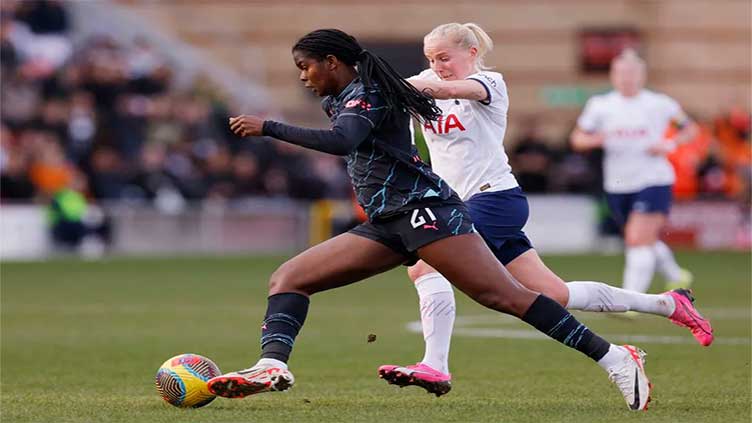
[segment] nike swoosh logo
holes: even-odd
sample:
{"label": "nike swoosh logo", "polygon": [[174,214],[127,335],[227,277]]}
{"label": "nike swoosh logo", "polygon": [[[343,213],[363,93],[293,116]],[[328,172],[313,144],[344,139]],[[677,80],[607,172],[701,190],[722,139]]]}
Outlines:
{"label": "nike swoosh logo", "polygon": [[639,384],[639,370],[635,368],[635,375],[634,396],[634,400],[630,407],[633,410],[638,410],[640,406]]}

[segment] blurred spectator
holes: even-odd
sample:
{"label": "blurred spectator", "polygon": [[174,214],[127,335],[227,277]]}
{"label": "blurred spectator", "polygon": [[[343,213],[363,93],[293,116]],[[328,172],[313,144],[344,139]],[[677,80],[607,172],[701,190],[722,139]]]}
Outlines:
{"label": "blurred spectator", "polygon": [[234,157],[232,165],[232,183],[233,187],[232,197],[239,198],[261,195],[264,193],[263,181],[261,177],[260,165],[256,157],[251,152],[247,151],[238,154]]}
{"label": "blurred spectator", "polygon": [[21,2],[16,13],[17,18],[28,25],[35,34],[51,34],[62,35],[69,30],[67,13],[59,1],[53,0],[26,0]]}
{"label": "blurred spectator", "polygon": [[739,199],[745,204],[749,205],[752,186],[752,144],[750,140],[751,124],[752,119],[749,110],[737,105],[733,107],[725,114],[716,118],[714,123],[719,145],[718,152],[720,162],[728,180],[726,191],[728,195]]}
{"label": "blurred spectator", "polygon": [[100,257],[111,240],[111,224],[108,217],[97,206],[89,204],[83,193],[87,191],[85,176],[77,172],[68,186],[61,189],[51,196],[47,207],[47,216],[51,237],[55,246],[62,251],[74,251],[88,258]]}
{"label": "blurred spectator", "polygon": [[522,188],[527,193],[539,193],[546,192],[548,187],[549,170],[552,160],[552,153],[545,140],[540,136],[538,122],[531,118],[524,124],[523,134],[520,139],[516,142],[516,146],[512,151],[511,161],[515,177]]}
{"label": "blurred spectator", "polygon": [[[712,137],[710,132],[706,125],[700,125],[697,135],[694,140],[680,146],[667,157],[675,169],[676,179],[673,189],[674,198],[677,200],[686,200],[696,198],[702,187],[698,177],[698,172],[702,164],[707,160],[711,145]],[[677,128],[670,128],[666,134],[666,138],[672,138],[677,131]]]}
{"label": "blurred spectator", "polygon": [[89,173],[90,189],[95,198],[100,199],[119,199],[124,198],[125,190],[128,180],[127,172],[119,154],[115,149],[107,145],[100,145],[91,154]]}
{"label": "blurred spectator", "polygon": [[553,176],[549,185],[550,191],[558,192],[579,193],[586,193],[591,194],[600,193],[602,189],[602,150],[597,149],[586,152],[575,152],[568,143],[565,143],[565,150],[559,154],[551,170]]}
{"label": "blurred spectator", "polygon": [[6,126],[2,124],[0,136],[0,197],[4,200],[28,200],[32,199],[36,191],[28,175],[28,166],[29,158],[27,152],[16,143],[15,138]]}
{"label": "blurred spectator", "polygon": [[21,138],[20,143],[25,144],[32,145],[33,151],[32,159],[30,164],[29,175],[31,181],[35,187],[36,191],[47,196],[51,196],[69,185],[72,181],[75,170],[74,165],[67,160],[58,140],[56,135],[52,132],[36,131],[29,131]]}

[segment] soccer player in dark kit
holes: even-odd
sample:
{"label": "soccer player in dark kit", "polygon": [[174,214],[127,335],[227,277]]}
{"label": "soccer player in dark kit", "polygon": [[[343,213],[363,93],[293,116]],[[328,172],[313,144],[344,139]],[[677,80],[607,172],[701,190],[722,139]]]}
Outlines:
{"label": "soccer player in dark kit", "polygon": [[644,370],[644,352],[636,348],[621,348],[609,343],[591,331],[554,300],[523,287],[502,266],[473,227],[468,211],[455,192],[420,159],[412,143],[409,127],[411,116],[421,121],[435,121],[441,114],[434,101],[401,78],[386,62],[361,47],[354,37],[336,29],[321,29],[305,35],[292,48],[293,59],[300,72],[300,80],[317,95],[324,97],[323,107],[333,124],[329,130],[307,129],[245,115],[229,119],[232,131],[241,136],[269,136],[308,148],[345,157],[358,200],[368,214],[368,221],[343,234],[310,248],[281,265],[270,277],[268,304],[261,335],[261,359],[252,367],[208,380],[208,390],[219,396],[237,398],[264,392],[286,390],[294,384],[294,378],[287,365],[295,340],[307,317],[310,295],[350,284],[404,264],[413,264],[420,258],[441,273],[455,286],[483,306],[518,317],[548,336],[585,354],[607,370],[632,410],[645,410],[650,398],[650,385]]}

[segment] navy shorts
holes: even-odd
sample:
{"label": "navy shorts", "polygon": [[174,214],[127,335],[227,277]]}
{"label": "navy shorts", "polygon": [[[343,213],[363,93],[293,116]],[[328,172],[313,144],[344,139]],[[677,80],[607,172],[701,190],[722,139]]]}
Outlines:
{"label": "navy shorts", "polygon": [[607,193],[606,198],[612,216],[617,223],[622,227],[626,224],[628,217],[631,212],[654,213],[659,213],[668,214],[672,203],[672,185],[666,185],[664,186],[653,186],[645,188],[640,191],[632,193],[617,194]]}
{"label": "navy shorts", "polygon": [[422,247],[431,243],[447,237],[475,232],[472,221],[465,205],[458,198],[456,202],[449,202],[436,205],[416,205],[414,209],[409,210],[404,213],[381,220],[363,223],[350,230],[349,232],[381,243],[398,253],[406,257],[405,265],[413,265],[418,261],[417,250]]}
{"label": "navy shorts", "polygon": [[527,200],[521,188],[517,187],[507,190],[477,194],[471,197],[466,203],[475,227],[499,261],[504,265],[506,265],[528,250],[533,248],[530,241],[522,230],[529,217],[529,208]]}

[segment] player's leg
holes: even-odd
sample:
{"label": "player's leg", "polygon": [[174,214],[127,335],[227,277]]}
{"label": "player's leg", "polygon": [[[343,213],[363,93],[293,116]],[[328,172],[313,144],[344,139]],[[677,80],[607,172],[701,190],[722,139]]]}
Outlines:
{"label": "player's leg", "polygon": [[693,305],[694,299],[689,290],[677,289],[660,294],[646,294],[622,289],[598,281],[574,281],[565,283],[546,266],[534,250],[530,249],[513,260],[507,266],[508,270],[521,283],[531,290],[537,291],[557,301],[569,310],[578,310],[594,312],[619,312],[632,311],[663,316],[668,318],[675,324],[688,328],[699,343],[704,346],[710,345],[713,340],[712,327],[709,321],[702,317]]}
{"label": "player's leg", "polygon": [[625,266],[623,278],[623,289],[644,293],[648,291],[654,274],[656,258],[653,246],[658,239],[659,232],[665,222],[665,216],[661,213],[632,211],[629,215],[624,231],[625,245]]}
{"label": "player's leg", "polygon": [[534,249],[529,249],[509,263],[507,267],[511,274],[519,281],[528,288],[546,295],[555,300],[570,310],[578,310],[598,312],[622,312],[632,310],[644,313],[656,314],[667,317],[674,312],[674,302],[669,295],[660,295],[642,294],[617,288],[601,282],[591,281],[574,281],[566,283],[552,271],[548,268]]}
{"label": "player's leg", "polygon": [[666,288],[670,290],[682,288],[688,288],[692,285],[694,277],[691,272],[686,269],[681,268],[678,264],[671,249],[663,241],[659,240],[653,246],[656,259],[656,270],[662,275],[666,282]]}
{"label": "player's leg", "polygon": [[420,259],[416,264],[408,268],[408,276],[413,281],[419,296],[419,302],[421,322],[425,346],[424,358],[418,364],[405,366],[389,364],[380,366],[378,370],[379,377],[392,384],[402,386],[417,385],[438,396],[448,393],[451,389],[451,375],[449,371],[448,358],[456,308],[453,288],[449,281],[434,269]]}
{"label": "player's leg", "polygon": [[631,346],[620,347],[612,345],[588,329],[554,300],[529,290],[516,281],[497,260],[477,234],[466,234],[438,240],[419,249],[418,256],[446,276],[456,287],[481,304],[489,308],[518,317],[548,336],[589,356],[608,372],[611,379],[617,384],[630,408],[634,410],[645,409],[649,400],[650,386],[643,367],[643,352]]}
{"label": "player's leg", "polygon": [[420,313],[425,344],[425,354],[421,362],[442,373],[449,374],[448,357],[453,326],[455,318],[456,305],[452,286],[443,276],[425,262],[421,260],[414,265],[408,268],[408,276],[414,283],[419,296]]}
{"label": "player's leg", "polygon": [[263,392],[285,390],[293,384],[294,380],[286,365],[296,338],[307,316],[310,294],[350,284],[380,273],[404,263],[407,256],[373,239],[352,233],[345,233],[313,247],[294,257],[279,267],[270,278],[268,304],[262,327],[261,342],[261,359],[251,368],[219,376],[208,381],[209,390],[217,395],[232,398],[236,398]]}
{"label": "player's leg", "polygon": [[647,203],[639,198],[641,191],[632,193],[608,193],[606,198],[610,213],[616,222],[620,225],[625,241],[625,264],[623,272],[622,285],[624,289],[643,293],[647,291],[651,282],[655,268],[656,256],[652,247],[659,234],[651,225],[660,229],[657,225],[660,216],[656,219],[656,213],[649,213],[654,219],[645,219],[648,210]]}
{"label": "player's leg", "polygon": [[614,216],[629,215],[624,224],[626,260],[623,285],[625,289],[641,292],[646,292],[650,285],[654,271],[658,270],[665,278],[669,289],[680,288],[688,288],[692,281],[692,274],[678,266],[670,249],[660,241],[660,232],[665,224],[670,208],[672,200],[671,185],[648,187],[636,193],[621,197],[629,199],[622,202],[621,208],[609,198],[609,205],[613,212],[615,204],[617,210]]}

